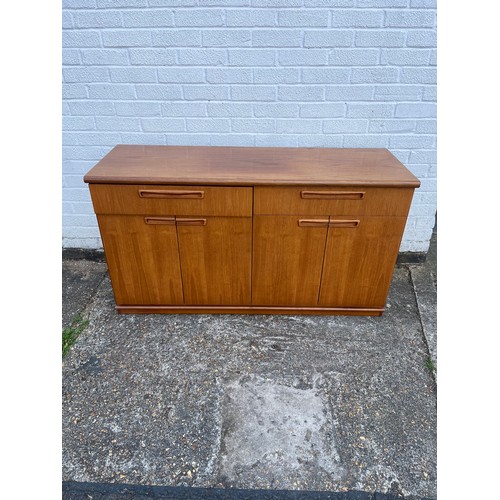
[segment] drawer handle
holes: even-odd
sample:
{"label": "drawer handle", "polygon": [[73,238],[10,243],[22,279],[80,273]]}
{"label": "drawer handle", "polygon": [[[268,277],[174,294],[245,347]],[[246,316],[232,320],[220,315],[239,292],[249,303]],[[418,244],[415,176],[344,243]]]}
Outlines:
{"label": "drawer handle", "polygon": [[205,226],[207,222],[208,221],[204,218],[176,218],[175,221],[177,225],[192,226]]}
{"label": "drawer handle", "polygon": [[301,199],[323,199],[346,200],[360,200],[364,198],[365,192],[347,192],[325,191],[301,191]]}
{"label": "drawer handle", "polygon": [[298,226],[301,227],[327,227],[329,223],[329,219],[299,219],[298,222]]}
{"label": "drawer handle", "polygon": [[358,226],[360,222],[359,220],[330,220],[329,225],[329,227],[348,228],[353,228],[358,227]]}
{"label": "drawer handle", "polygon": [[142,198],[152,198],[175,199],[204,199],[205,191],[172,190],[139,190],[139,196]]}
{"label": "drawer handle", "polygon": [[173,217],[145,217],[144,219],[146,224],[157,225],[175,225],[175,218]]}

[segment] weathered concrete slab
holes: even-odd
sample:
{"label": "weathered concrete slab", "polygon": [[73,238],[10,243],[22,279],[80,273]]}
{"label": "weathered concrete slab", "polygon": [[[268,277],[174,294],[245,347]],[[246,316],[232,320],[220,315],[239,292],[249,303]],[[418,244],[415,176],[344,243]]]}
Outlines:
{"label": "weathered concrete slab", "polygon": [[386,313],[383,317],[169,315],[116,315],[109,279],[105,278],[89,311],[90,324],[80,337],[63,365],[63,480],[114,482],[149,485],[346,491],[353,490],[433,498],[436,494],[436,396],[434,380],[424,364],[428,353],[408,269],[399,267],[395,272]]}
{"label": "weathered concrete slab", "polygon": [[107,268],[106,264],[102,262],[94,262],[86,260],[63,260],[62,265],[62,302],[63,306],[62,315],[62,327],[65,328],[70,325],[73,319],[84,310],[86,306],[95,293],[99,285],[102,281]]}

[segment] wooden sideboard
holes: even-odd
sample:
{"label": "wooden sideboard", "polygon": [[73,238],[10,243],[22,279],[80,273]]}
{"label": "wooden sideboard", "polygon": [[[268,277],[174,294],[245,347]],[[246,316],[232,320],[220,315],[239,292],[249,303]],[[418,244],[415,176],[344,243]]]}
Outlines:
{"label": "wooden sideboard", "polygon": [[256,313],[382,315],[414,191],[421,182],[386,149],[259,148],[118,145],[85,175],[97,217],[118,311],[122,313]]}

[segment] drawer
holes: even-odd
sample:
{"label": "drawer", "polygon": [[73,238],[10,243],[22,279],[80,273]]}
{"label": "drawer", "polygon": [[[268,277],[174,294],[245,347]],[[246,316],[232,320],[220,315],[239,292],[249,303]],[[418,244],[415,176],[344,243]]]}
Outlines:
{"label": "drawer", "polygon": [[312,215],[316,214],[337,215],[378,215],[407,216],[413,195],[413,188],[345,187],[254,187],[254,214],[259,215]]}
{"label": "drawer", "polygon": [[252,187],[183,186],[144,185],[89,184],[94,209],[96,214],[183,215],[240,216],[252,216]]}

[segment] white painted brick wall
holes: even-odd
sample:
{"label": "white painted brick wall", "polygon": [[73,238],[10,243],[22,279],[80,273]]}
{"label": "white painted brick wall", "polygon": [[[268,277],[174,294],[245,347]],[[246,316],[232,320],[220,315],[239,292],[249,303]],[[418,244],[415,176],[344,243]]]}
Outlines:
{"label": "white painted brick wall", "polygon": [[117,143],[313,147],[388,147],[423,183],[416,193],[400,251],[427,251],[433,226],[436,203],[436,0],[63,0],[63,247],[101,248],[101,241],[83,174]]}

